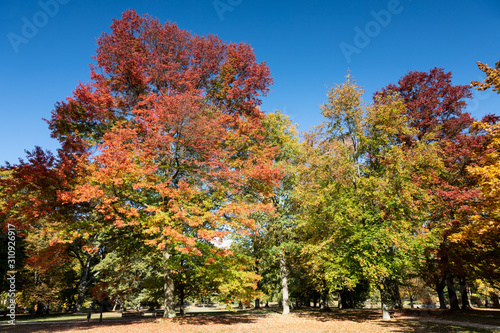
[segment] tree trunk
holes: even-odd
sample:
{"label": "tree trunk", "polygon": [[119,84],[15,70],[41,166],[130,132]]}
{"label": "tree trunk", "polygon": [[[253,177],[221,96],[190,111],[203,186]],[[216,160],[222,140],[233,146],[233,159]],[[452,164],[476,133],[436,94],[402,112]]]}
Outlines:
{"label": "tree trunk", "polygon": [[437,292],[440,305],[439,309],[445,309],[447,308],[446,304],[444,291],[446,284],[444,279],[442,279],[437,281],[436,284],[436,292]]}
{"label": "tree trunk", "polygon": [[500,308],[500,301],[498,296],[495,292],[491,291],[489,291],[489,295],[493,304],[493,307],[496,308]]}
{"label": "tree trunk", "polygon": [[288,286],[287,277],[287,273],[285,257],[283,250],[281,250],[280,255],[280,267],[282,283],[282,287],[283,301],[282,300],[283,308],[283,312],[281,312],[285,315],[290,313],[289,302]]}
{"label": "tree trunk", "polygon": [[43,313],[44,304],[40,301],[39,302],[38,300],[37,305],[36,315],[42,315]]}
{"label": "tree trunk", "polygon": [[382,320],[391,320],[388,304],[388,298],[386,286],[383,284],[379,287],[381,300]]}
{"label": "tree trunk", "polygon": [[320,309],[323,310],[327,310],[329,309],[328,300],[328,290],[326,286],[326,282],[323,278],[322,282],[321,291],[321,300]]}
{"label": "tree trunk", "polygon": [[163,251],[164,267],[164,318],[172,318],[176,316],[175,309],[174,291],[174,287],[173,272],[170,266],[169,260],[171,256],[166,247]]}
{"label": "tree trunk", "polygon": [[399,283],[396,281],[391,281],[390,288],[391,286],[391,297],[393,304],[394,308],[398,309],[402,309],[403,307],[400,291],[399,287]]}
{"label": "tree trunk", "polygon": [[90,273],[91,267],[91,262],[93,258],[93,255],[87,254],[85,264],[81,262],[79,263],[83,264],[81,268],[81,276],[78,288],[77,300],[75,304],[75,308],[76,312],[80,312],[83,305],[84,299],[85,294],[89,285],[93,278]]}
{"label": "tree trunk", "polygon": [[462,310],[467,310],[471,309],[471,308],[468,295],[468,290],[469,292],[467,285],[465,278],[466,277],[461,277],[460,280],[460,289],[462,304]]}
{"label": "tree trunk", "polygon": [[460,309],[457,296],[453,283],[453,278],[447,278],[446,281],[448,292],[449,299],[450,305],[450,310],[455,310],[453,311],[460,310]]}
{"label": "tree trunk", "polygon": [[347,291],[345,287],[344,286],[340,292],[339,291],[340,300],[339,304],[341,309],[346,309],[354,307],[350,303],[348,299]]}
{"label": "tree trunk", "polygon": [[409,283],[407,291],[408,289],[409,298],[410,308],[412,309],[414,308],[415,294],[414,295],[415,290],[413,289],[413,285]]}
{"label": "tree trunk", "polygon": [[185,291],[184,284],[182,283],[180,283],[179,293],[180,309],[180,316],[184,316],[185,315],[184,311],[185,295]]}
{"label": "tree trunk", "polygon": [[256,299],[255,300],[255,309],[259,309],[261,308],[260,305],[260,299],[258,298]]}

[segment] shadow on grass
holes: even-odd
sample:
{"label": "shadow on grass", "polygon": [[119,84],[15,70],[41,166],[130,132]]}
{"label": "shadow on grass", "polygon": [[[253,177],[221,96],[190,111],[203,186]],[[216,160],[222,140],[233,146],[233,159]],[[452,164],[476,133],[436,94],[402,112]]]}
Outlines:
{"label": "shadow on grass", "polygon": [[85,331],[104,327],[115,328],[118,333],[128,325],[155,321],[152,319],[108,319],[101,322],[94,320],[89,323],[78,321],[67,321],[58,323],[52,322],[17,323],[16,325],[12,326],[0,326],[0,332],[30,333],[35,332],[55,332],[78,331],[80,330]]}
{"label": "shadow on grass", "polygon": [[378,320],[381,319],[381,314],[380,310],[374,309],[338,309],[334,308],[326,311],[324,310],[314,309],[296,310],[292,312],[300,317],[312,319],[315,319],[322,322],[330,321],[334,320],[339,321],[352,321],[360,323],[368,321]]}
{"label": "shadow on grass", "polygon": [[[483,333],[490,333],[498,331],[432,322],[425,322],[426,319],[433,318],[438,320],[467,321],[485,325],[494,325],[497,321],[500,311],[485,312],[481,310],[472,310],[472,312],[454,313],[447,311],[410,310],[395,312],[395,319],[388,321],[382,321],[380,310],[374,309],[333,309],[329,311],[321,311],[317,309],[299,309],[292,312],[291,316],[309,320],[316,320],[322,322],[349,322],[362,323],[369,322],[393,332],[403,332],[416,333],[420,332]],[[80,321],[76,322],[69,321],[58,323],[41,323],[19,324],[15,326],[0,326],[0,331],[17,332],[46,332],[87,331],[106,328],[106,330],[119,332],[129,329],[134,325],[158,323],[158,328],[163,327],[167,332],[170,325],[178,327],[196,326],[200,329],[214,325],[224,326],[229,330],[231,325],[242,324],[258,324],[270,315],[272,319],[280,310],[276,308],[234,312],[206,313],[197,313],[171,319],[164,319],[148,317],[144,318],[130,318],[104,319],[102,323],[94,319],[89,323]],[[402,316],[416,318],[414,319],[401,319]]]}
{"label": "shadow on grass", "polygon": [[476,328],[456,325],[450,325],[438,323],[426,322],[415,320],[400,320],[397,319],[389,321],[380,321],[378,324],[379,326],[390,329],[391,332],[403,333],[426,333],[430,332],[437,333],[494,333],[499,331],[493,330]]}
{"label": "shadow on grass", "polygon": [[[328,311],[323,311],[315,309],[307,309],[293,311],[295,315],[305,319],[314,319],[322,322],[335,321],[350,321],[358,323],[371,322],[375,322],[380,326],[390,330],[392,332],[425,333],[430,332],[473,333],[487,333],[500,332],[495,330],[470,327],[450,324],[420,321],[416,318],[434,318],[440,320],[455,321],[467,323],[474,323],[484,325],[498,325],[500,312],[490,311],[474,310],[459,312],[431,310],[407,310],[395,312],[391,311],[391,316],[394,320],[386,321],[381,320],[381,310],[373,309],[331,309]],[[398,319],[403,316],[415,317],[415,320],[405,319]]]}
{"label": "shadow on grass", "polygon": [[93,319],[90,323],[79,321],[69,321],[57,323],[53,322],[19,323],[14,326],[0,326],[0,332],[24,332],[28,333],[35,332],[49,332],[80,331],[78,330],[86,331],[104,327],[113,329],[119,332],[131,325],[151,323],[158,321],[161,325],[161,321],[167,321],[173,324],[182,325],[208,326],[213,325],[223,325],[228,326],[236,324],[250,324],[255,323],[262,314],[217,314],[212,313],[208,314],[189,314],[183,317],[179,316],[171,319],[153,318],[134,318],[106,319],[101,322]]}
{"label": "shadow on grass", "polygon": [[500,326],[500,309],[474,309],[462,311],[455,311],[435,309],[424,310],[420,309],[405,309],[399,312],[401,316],[414,317],[418,318],[422,317],[427,318],[435,318],[443,320],[475,323],[485,325],[491,325]]}

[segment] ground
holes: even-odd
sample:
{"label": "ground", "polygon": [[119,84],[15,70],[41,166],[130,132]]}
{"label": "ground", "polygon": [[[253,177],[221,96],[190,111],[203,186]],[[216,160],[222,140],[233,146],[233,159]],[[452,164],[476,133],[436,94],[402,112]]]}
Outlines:
{"label": "ground", "polygon": [[98,321],[98,316],[89,323],[81,320],[68,321],[59,323],[52,321],[41,323],[19,323],[14,327],[0,326],[0,331],[17,332],[128,332],[189,332],[314,332],[450,332],[454,333],[477,332],[500,332],[500,311],[482,311],[476,310],[463,313],[453,313],[434,310],[406,310],[394,314],[394,319],[390,321],[382,321],[378,310],[340,310],[336,309],[329,312],[324,312],[314,309],[293,311],[290,315],[284,316],[272,310],[256,310],[234,313],[200,313],[172,319],[157,319],[149,317],[139,319],[127,318],[105,318],[102,323]]}

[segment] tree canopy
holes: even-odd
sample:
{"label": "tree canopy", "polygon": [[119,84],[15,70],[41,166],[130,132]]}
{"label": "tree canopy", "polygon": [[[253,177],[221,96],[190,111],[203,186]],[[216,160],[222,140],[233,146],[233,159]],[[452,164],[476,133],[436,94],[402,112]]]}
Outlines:
{"label": "tree canopy", "polygon": [[62,147],[56,154],[37,147],[17,164],[7,164],[0,169],[0,221],[3,227],[2,240],[15,226],[17,243],[24,249],[18,254],[20,291],[16,301],[34,308],[55,301],[79,312],[90,301],[163,306],[165,317],[175,317],[175,303],[181,304],[181,315],[186,300],[213,297],[228,305],[235,301],[248,306],[252,300],[278,300],[285,315],[293,305],[319,303],[324,310],[335,293],[340,307],[362,306],[369,294],[379,293],[383,318],[389,319],[389,307],[403,307],[399,287],[409,287],[419,278],[436,291],[441,307],[447,307],[444,291],[447,287],[450,309],[460,309],[456,288],[460,290],[462,309],[469,308],[468,290],[478,285],[499,289],[499,220],[500,130],[497,116],[489,114],[479,121],[465,111],[472,87],[500,92],[499,69],[478,62],[487,79],[467,85],[453,85],[451,73],[435,67],[428,72],[412,71],[375,93],[370,103],[363,101],[364,91],[350,74],[327,92],[327,99],[320,108],[322,123],[301,134],[291,119],[279,111],[269,113],[260,109],[261,101],[270,91],[272,80],[266,62],[258,62],[251,46],[245,43],[226,43],[215,35],[199,36],[179,28],[174,24],[128,10],[99,37],[89,82],[79,84],[70,97],[57,103],[47,124]]}

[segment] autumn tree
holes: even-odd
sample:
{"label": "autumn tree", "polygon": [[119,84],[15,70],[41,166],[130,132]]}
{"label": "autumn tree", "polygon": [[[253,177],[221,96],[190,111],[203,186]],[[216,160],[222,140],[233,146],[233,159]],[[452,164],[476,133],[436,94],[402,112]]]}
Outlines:
{"label": "autumn tree", "polygon": [[[325,121],[306,137],[306,162],[301,174],[300,195],[306,208],[302,230],[305,237],[311,240],[304,249],[315,260],[331,290],[338,290],[344,287],[352,288],[366,280],[381,292],[383,319],[389,319],[387,300],[387,287],[390,280],[401,281],[407,270],[411,270],[418,258],[422,244],[429,241],[428,234],[422,226],[428,217],[424,208],[430,201],[425,189],[424,182],[429,170],[439,167],[435,145],[419,143],[410,147],[400,141],[401,136],[415,136],[414,132],[407,124],[406,109],[399,95],[387,95],[379,98],[373,106],[366,106],[361,98],[363,92],[348,75],[346,82],[331,89],[328,94],[328,101],[321,107]],[[421,175],[422,179],[417,181],[416,175]]]}
{"label": "autumn tree", "polygon": [[[86,204],[69,204],[62,199],[60,194],[71,189],[77,179],[74,160],[70,154],[61,150],[56,156],[49,152],[43,151],[39,146],[32,151],[27,151],[26,160],[20,159],[19,163],[14,165],[7,163],[5,167],[10,176],[0,179],[1,192],[0,198],[4,203],[1,211],[6,223],[14,225],[23,239],[27,242],[26,247],[31,249],[28,261],[25,268],[32,271],[39,281],[42,276],[40,272],[47,274],[53,269],[51,279],[54,280],[56,271],[67,262],[76,263],[77,271],[75,277],[78,281],[67,281],[69,285],[77,284],[76,299],[70,302],[74,305],[74,309],[79,311],[90,286],[97,272],[93,270],[93,266],[99,261],[102,254],[95,251],[99,246],[98,233],[90,232],[83,234],[73,233],[72,230],[77,230],[97,216],[92,212],[93,206]],[[60,259],[48,260],[52,256]],[[40,293],[44,295],[50,294],[45,291]],[[35,290],[33,286],[27,289]]]}
{"label": "autumn tree", "polygon": [[487,138],[487,145],[485,154],[481,154],[481,159],[478,165],[467,167],[470,174],[477,179],[480,188],[482,192],[482,199],[473,205],[476,214],[472,215],[470,223],[461,225],[460,230],[452,235],[451,239],[453,243],[467,243],[471,249],[470,253],[472,258],[476,277],[481,278],[494,286],[499,287],[500,280],[500,276],[497,269],[499,262],[500,247],[498,245],[500,237],[499,229],[500,213],[500,204],[499,199],[500,181],[498,176],[500,173],[500,125],[483,122],[477,122],[472,125],[473,129],[482,130],[486,132]]}
{"label": "autumn tree", "polygon": [[423,276],[436,290],[439,296],[441,307],[445,307],[443,292],[447,285],[451,309],[458,309],[459,305],[455,290],[456,280],[460,283],[463,294],[463,300],[467,299],[466,286],[469,272],[467,263],[473,259],[467,256],[467,244],[451,243],[450,238],[462,225],[467,224],[468,216],[473,213],[471,204],[480,199],[480,193],[476,187],[475,180],[467,174],[467,167],[474,164],[477,159],[473,153],[481,146],[482,139],[468,130],[474,119],[465,111],[467,98],[472,98],[469,85],[453,85],[451,72],[446,73],[443,69],[435,68],[427,72],[412,71],[400,79],[397,84],[390,84],[374,96],[385,96],[393,92],[399,93],[405,104],[408,124],[416,131],[414,136],[402,136],[401,140],[410,144],[424,140],[424,136],[428,134],[428,142],[437,142],[440,148],[440,158],[444,161],[445,172],[435,174],[432,190],[435,199],[429,226],[441,240],[438,247],[434,249],[428,248],[427,260],[422,267]]}
{"label": "autumn tree", "polygon": [[257,63],[253,51],[248,44],[224,43],[214,35],[196,36],[168,22],[163,24],[147,15],[141,16],[129,9],[120,19],[113,22],[110,33],[104,33],[99,39],[95,65],[91,70],[91,82],[79,85],[70,98],[58,104],[49,123],[53,136],[61,141],[63,149],[71,150],[77,160],[81,181],[72,189],[60,194],[62,199],[71,204],[91,204],[103,218],[73,231],[85,234],[89,229],[111,231],[117,228],[129,228],[133,235],[140,236],[151,250],[161,252],[164,281],[164,304],[166,317],[174,317],[174,276],[176,253],[201,254],[196,241],[218,242],[229,233],[255,228],[255,221],[249,216],[256,211],[272,209],[265,200],[279,177],[279,171],[271,167],[275,150],[264,143],[260,134],[264,115],[257,107],[272,81],[266,63]]}
{"label": "autumn tree", "polygon": [[295,233],[297,228],[296,205],[293,199],[293,194],[297,180],[297,166],[299,162],[300,147],[296,127],[287,116],[278,111],[267,115],[263,123],[265,127],[265,140],[269,145],[280,148],[274,159],[274,166],[280,169],[283,175],[280,184],[274,188],[272,202],[275,209],[273,215],[263,216],[261,244],[263,253],[267,260],[268,267],[274,267],[275,262],[279,261],[279,274],[281,278],[282,304],[283,314],[289,314],[289,275],[287,267],[287,256],[297,250]]}
{"label": "autumn tree", "polygon": [[472,81],[470,86],[476,87],[477,90],[485,90],[491,88],[499,94],[500,94],[500,59],[494,68],[480,62],[477,63],[480,70],[486,74],[486,78],[484,82]]}
{"label": "autumn tree", "polygon": [[[500,147],[500,128],[498,116],[489,115],[480,122],[476,122],[471,126],[472,130],[483,137],[483,148],[473,151],[478,163],[469,165],[467,169],[471,176],[476,180],[482,195],[481,199],[472,204],[474,211],[469,223],[461,225],[459,231],[451,236],[452,242],[458,244],[464,243],[468,244],[469,252],[473,263],[471,268],[477,277],[494,286],[499,287],[500,276],[497,271],[499,254],[498,240],[500,239],[499,228],[499,188],[500,161],[499,157]],[[478,68],[486,74],[486,78],[483,83],[472,81],[470,86],[475,86],[479,90],[485,90],[490,88],[500,94],[500,61],[496,63],[496,68],[492,68],[478,61]]]}

